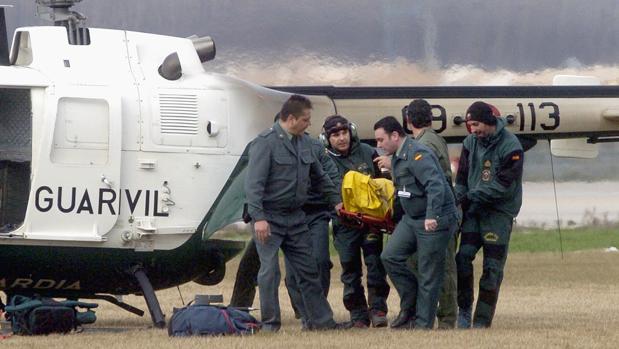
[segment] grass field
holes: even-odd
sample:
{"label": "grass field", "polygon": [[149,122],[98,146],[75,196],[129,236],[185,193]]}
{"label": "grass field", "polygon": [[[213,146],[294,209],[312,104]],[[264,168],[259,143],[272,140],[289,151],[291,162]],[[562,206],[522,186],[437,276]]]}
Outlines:
{"label": "grass field", "polygon": [[564,251],[574,251],[607,248],[613,246],[619,248],[619,226],[615,225],[611,225],[604,227],[586,227],[571,229],[562,229],[560,236],[558,230],[546,230],[534,228],[517,228],[512,234],[510,242],[510,251],[515,252],[561,252],[561,242]]}
{"label": "grass field", "polygon": [[[149,316],[141,318],[103,302],[97,312],[99,321],[83,333],[42,337],[13,337],[0,341],[0,347],[5,348],[191,348],[388,348],[420,347],[441,348],[453,347],[464,348],[474,347],[487,348],[505,347],[554,348],[579,348],[616,347],[619,340],[619,294],[617,290],[619,271],[619,253],[604,252],[602,248],[619,244],[616,231],[602,232],[598,229],[596,234],[582,230],[563,233],[564,250],[596,248],[591,250],[566,252],[563,258],[557,252],[520,252],[559,248],[557,232],[534,231],[514,233],[504,281],[493,328],[485,330],[419,331],[393,331],[386,329],[356,330],[327,333],[301,333],[298,321],[294,319],[284,287],[279,290],[283,313],[283,327],[279,334],[260,334],[250,337],[192,338],[187,339],[169,338],[165,330],[151,329]],[[196,294],[224,294],[225,299],[229,300],[238,259],[229,264],[230,271],[221,285],[206,287],[188,283],[179,288],[186,302]],[[341,302],[342,287],[338,279],[339,269],[336,265],[332,273],[332,288],[329,298],[338,320],[347,320],[347,314]],[[164,311],[168,316],[174,306],[182,306],[177,288],[157,292]],[[398,298],[393,288],[389,298],[390,318],[398,312]],[[127,302],[146,309],[142,297],[130,296],[125,298]],[[476,271],[480,270],[478,257]]]}

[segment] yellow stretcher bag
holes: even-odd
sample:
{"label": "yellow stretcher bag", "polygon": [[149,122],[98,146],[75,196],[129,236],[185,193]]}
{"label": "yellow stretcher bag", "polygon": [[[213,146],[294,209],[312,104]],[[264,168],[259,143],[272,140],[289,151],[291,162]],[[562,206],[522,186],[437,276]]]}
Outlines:
{"label": "yellow stretcher bag", "polygon": [[342,196],[344,208],[348,212],[361,214],[379,218],[383,218],[390,216],[393,205],[395,189],[392,181],[387,179],[381,178],[373,179],[369,176],[355,171],[350,171],[343,177],[342,188]]}

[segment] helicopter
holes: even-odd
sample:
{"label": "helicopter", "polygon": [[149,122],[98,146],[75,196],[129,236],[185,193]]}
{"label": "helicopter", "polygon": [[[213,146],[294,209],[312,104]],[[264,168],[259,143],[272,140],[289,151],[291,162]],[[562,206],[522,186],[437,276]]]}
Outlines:
{"label": "helicopter", "polygon": [[[81,298],[106,300],[140,316],[145,312],[117,299],[114,295],[143,294],[155,327],[165,327],[165,318],[154,292],[191,281],[210,286],[223,280],[227,262],[244,249],[245,243],[225,237],[227,228],[242,220],[244,170],[247,165],[247,145],[258,133],[272,124],[273,117],[290,94],[303,94],[312,100],[314,121],[333,114],[343,114],[358,125],[361,140],[372,142],[372,124],[384,115],[399,115],[411,99],[426,98],[434,109],[433,127],[450,142],[460,142],[467,134],[464,111],[475,100],[482,99],[498,108],[527,150],[541,140],[550,140],[553,156],[596,157],[598,143],[619,141],[619,86],[599,86],[599,80],[591,77],[557,76],[550,86],[412,87],[264,86],[204,70],[217,53],[211,37],[176,37],[85,26],[86,16],[71,9],[82,0],[36,0],[38,15],[53,22],[55,26],[25,27],[15,30],[11,47],[6,39],[5,8],[0,8],[0,167],[0,288],[8,296],[20,294],[76,299]],[[321,131],[317,122],[308,131],[315,136]]]}

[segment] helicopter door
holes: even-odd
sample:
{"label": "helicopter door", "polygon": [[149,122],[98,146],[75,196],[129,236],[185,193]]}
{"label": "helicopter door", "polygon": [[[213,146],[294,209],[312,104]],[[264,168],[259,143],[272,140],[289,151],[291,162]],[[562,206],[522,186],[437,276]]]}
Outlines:
{"label": "helicopter door", "polygon": [[111,230],[116,222],[119,209],[121,146],[121,97],[110,87],[76,86],[72,87],[49,89],[47,97],[45,121],[42,132],[43,136],[40,153],[33,157],[33,180],[29,207],[26,220],[30,223],[25,237],[35,239],[79,241],[105,241],[105,234]]}

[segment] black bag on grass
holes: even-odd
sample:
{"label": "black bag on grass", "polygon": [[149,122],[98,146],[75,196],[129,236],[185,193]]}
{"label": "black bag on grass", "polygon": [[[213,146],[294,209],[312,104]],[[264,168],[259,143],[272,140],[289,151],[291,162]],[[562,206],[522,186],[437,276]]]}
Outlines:
{"label": "black bag on grass", "polygon": [[194,304],[179,309],[174,307],[173,314],[168,325],[168,332],[169,336],[189,336],[200,335],[207,336],[230,335],[242,335],[253,334],[258,331],[260,326],[258,321],[251,315],[247,312],[231,307],[227,307],[202,304]]}
{"label": "black bag on grass", "polygon": [[[69,300],[65,301],[59,301],[49,298],[42,298],[38,297],[32,298],[15,294],[10,300],[9,305],[5,308],[7,320],[11,321],[12,329],[13,333],[20,335],[45,335],[53,333],[68,333],[83,324],[95,323],[96,319],[95,313],[91,309],[99,306],[94,303],[87,303]],[[77,311],[76,307],[86,308],[86,311],[82,312]]]}

